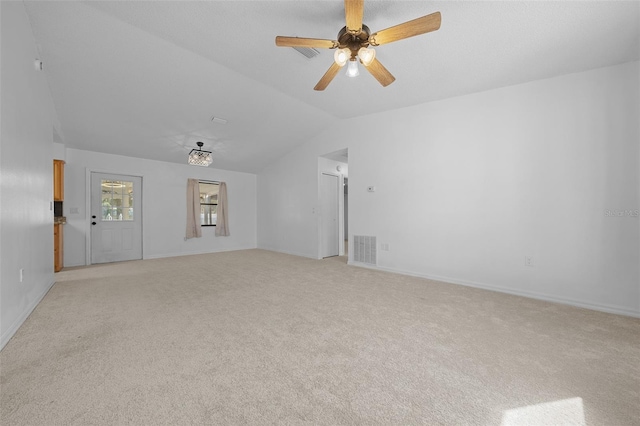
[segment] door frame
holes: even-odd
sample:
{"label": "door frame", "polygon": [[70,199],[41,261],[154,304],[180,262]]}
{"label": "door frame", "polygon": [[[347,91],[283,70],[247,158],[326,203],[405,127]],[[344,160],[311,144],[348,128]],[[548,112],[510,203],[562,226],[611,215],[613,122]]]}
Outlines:
{"label": "door frame", "polygon": [[91,202],[91,173],[98,173],[139,177],[141,180],[141,204],[140,208],[141,212],[141,241],[142,259],[145,259],[144,231],[145,231],[144,222],[145,211],[144,207],[145,203],[144,176],[139,173],[130,173],[123,171],[114,171],[103,169],[87,168],[85,170],[85,224],[84,228],[85,232],[85,265],[92,265],[91,258]]}
{"label": "door frame", "polygon": [[326,175],[336,177],[338,182],[337,201],[338,213],[337,211],[338,228],[338,233],[337,237],[338,241],[338,256],[343,256],[344,254],[344,204],[344,194],[343,183],[344,175],[331,172],[319,171],[318,178],[318,204],[320,208],[322,217],[318,216],[318,259],[323,259],[323,241],[324,225],[323,221],[324,213],[324,206],[322,203],[321,194],[320,194],[322,183],[322,175]]}

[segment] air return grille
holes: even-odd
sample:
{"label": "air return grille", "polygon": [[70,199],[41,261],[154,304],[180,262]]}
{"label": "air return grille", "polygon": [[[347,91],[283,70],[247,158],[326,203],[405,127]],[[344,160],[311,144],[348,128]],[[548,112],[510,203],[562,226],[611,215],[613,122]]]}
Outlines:
{"label": "air return grille", "polygon": [[293,47],[293,49],[294,49],[309,59],[310,59],[319,55],[320,53],[319,51],[314,48],[300,47]]}
{"label": "air return grille", "polygon": [[375,236],[354,236],[354,261],[373,265],[377,265],[377,253],[376,249],[377,245]]}

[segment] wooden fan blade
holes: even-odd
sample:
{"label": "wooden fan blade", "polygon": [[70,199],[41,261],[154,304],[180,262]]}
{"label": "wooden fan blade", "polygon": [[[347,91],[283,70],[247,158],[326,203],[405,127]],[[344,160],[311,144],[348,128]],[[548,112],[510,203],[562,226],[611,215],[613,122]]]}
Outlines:
{"label": "wooden fan blade", "polygon": [[395,77],[377,60],[379,59],[374,59],[370,65],[364,67],[379,81],[382,86],[386,87],[387,86],[395,81]]}
{"label": "wooden fan blade", "polygon": [[376,46],[385,44],[422,34],[437,30],[440,28],[441,22],[441,16],[440,12],[436,12],[386,29],[385,29],[371,35],[369,39],[370,44]]}
{"label": "wooden fan blade", "polygon": [[337,47],[338,45],[337,41],[330,40],[324,39],[302,38],[298,37],[293,37],[277,36],[275,41],[277,46],[286,47],[298,47],[319,48],[323,48],[332,49]]}
{"label": "wooden fan blade", "polygon": [[339,65],[333,62],[331,66],[316,85],[313,89],[317,91],[321,91],[325,89],[334,78],[337,74],[341,68]]}
{"label": "wooden fan blade", "polygon": [[364,4],[364,0],[344,0],[345,9],[346,25],[348,32],[357,35],[361,33],[362,29],[363,16]]}

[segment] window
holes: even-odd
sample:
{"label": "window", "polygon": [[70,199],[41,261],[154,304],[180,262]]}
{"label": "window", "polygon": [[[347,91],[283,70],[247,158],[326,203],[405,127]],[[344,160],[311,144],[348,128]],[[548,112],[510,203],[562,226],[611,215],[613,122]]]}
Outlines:
{"label": "window", "polygon": [[203,181],[199,181],[200,207],[200,222],[201,226],[215,226],[217,219],[217,211],[219,187],[219,183]]}
{"label": "window", "polygon": [[103,179],[101,182],[102,202],[102,220],[109,221],[134,221],[133,188],[133,182],[129,181],[116,181]]}

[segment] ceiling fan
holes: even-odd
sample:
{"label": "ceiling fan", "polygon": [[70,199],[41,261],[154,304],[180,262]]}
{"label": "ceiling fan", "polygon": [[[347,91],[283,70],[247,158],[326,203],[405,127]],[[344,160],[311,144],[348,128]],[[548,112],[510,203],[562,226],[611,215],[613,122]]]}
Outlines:
{"label": "ceiling fan", "polygon": [[320,91],[325,89],[337,74],[340,69],[349,62],[347,75],[354,76],[358,74],[357,67],[358,59],[372,75],[385,87],[393,82],[396,78],[375,58],[375,50],[368,46],[378,46],[440,29],[441,19],[441,12],[436,12],[371,34],[370,30],[363,22],[364,0],[344,0],[345,7],[346,25],[338,32],[337,40],[276,36],[276,46],[337,49],[334,55],[334,62],[313,89]]}

